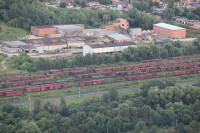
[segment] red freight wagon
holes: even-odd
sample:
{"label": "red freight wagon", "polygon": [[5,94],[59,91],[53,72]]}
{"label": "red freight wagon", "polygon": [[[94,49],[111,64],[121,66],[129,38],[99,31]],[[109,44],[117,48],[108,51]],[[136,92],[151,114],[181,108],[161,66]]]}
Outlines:
{"label": "red freight wagon", "polygon": [[139,72],[146,72],[146,68],[138,68]]}
{"label": "red freight wagon", "polygon": [[48,76],[44,75],[38,75],[33,77],[36,79],[46,78]]}
{"label": "red freight wagon", "polygon": [[10,88],[14,91],[24,91],[25,87],[26,86],[22,87]]}
{"label": "red freight wagon", "polygon": [[132,75],[132,71],[126,71],[127,75]]}
{"label": "red freight wagon", "polygon": [[192,73],[192,71],[190,70],[186,70],[186,74],[188,75]]}
{"label": "red freight wagon", "polygon": [[45,85],[41,85],[41,91],[49,89],[50,90],[54,89],[54,85],[52,84],[43,84]]}
{"label": "red freight wagon", "polygon": [[61,88],[61,84],[54,84],[54,89],[60,89]]}
{"label": "red freight wagon", "polygon": [[120,79],[124,79],[126,77],[116,77],[113,79],[119,80]]}
{"label": "red freight wagon", "polygon": [[13,81],[12,86],[20,86],[25,85],[25,81],[16,81],[18,82],[14,82]]}
{"label": "red freight wagon", "polygon": [[34,91],[33,87],[28,87],[26,88],[25,89],[25,90],[27,93],[32,92]]}
{"label": "red freight wagon", "polygon": [[132,69],[132,65],[128,64],[130,65],[125,65],[123,66],[125,70],[130,69],[128,70]]}
{"label": "red freight wagon", "polygon": [[138,70],[132,70],[132,74],[138,74]]}
{"label": "red freight wagon", "polygon": [[167,71],[167,66],[160,66],[160,71]]}
{"label": "red freight wagon", "polygon": [[67,88],[67,83],[66,82],[60,83],[58,84],[61,84],[61,88]]}
{"label": "red freight wagon", "polygon": [[88,73],[89,77],[95,76],[99,76],[101,74],[99,73],[89,73],[89,75]]}
{"label": "red freight wagon", "polygon": [[104,79],[99,79],[101,80],[93,80],[92,83],[94,85],[99,84],[103,84],[104,83]]}
{"label": "red freight wagon", "polygon": [[93,73],[94,70],[92,69],[86,69],[86,71],[85,69],[86,73]]}
{"label": "red freight wagon", "polygon": [[12,78],[8,78],[9,81],[13,82],[17,81],[21,81],[23,79],[20,77],[14,77]]}
{"label": "red freight wagon", "polygon": [[40,72],[43,74],[41,75],[47,75],[47,73],[49,72],[45,71]]}
{"label": "red freight wagon", "polygon": [[171,60],[178,60],[180,58],[178,57],[172,57]]}
{"label": "red freight wagon", "polygon": [[156,62],[162,62],[162,59],[154,59],[151,61]]}
{"label": "red freight wagon", "polygon": [[174,75],[176,76],[181,75],[186,75],[187,73],[187,71],[174,71]]}
{"label": "red freight wagon", "polygon": [[96,73],[98,73],[102,72],[102,69],[101,68],[98,68],[94,69],[95,74]]}
{"label": "red freight wagon", "polygon": [[78,67],[74,68],[75,71],[79,71],[83,70],[83,67]]}
{"label": "red freight wagon", "polygon": [[80,86],[92,85],[92,81],[83,81],[85,82],[80,82]]}
{"label": "red freight wagon", "polygon": [[189,68],[194,68],[194,64],[189,64],[188,63],[187,68],[191,69]]}
{"label": "red freight wagon", "polygon": [[35,80],[26,80],[25,83],[27,85],[31,83],[32,82],[37,81]]}
{"label": "red freight wagon", "polygon": [[128,78],[129,82],[131,80],[139,80],[140,78],[139,74],[138,76],[129,76]]}
{"label": "red freight wagon", "polygon": [[72,72],[70,71],[63,71],[62,74],[64,75],[68,75]]}
{"label": "red freight wagon", "polygon": [[120,71],[121,69],[121,67],[112,67],[112,71]]}
{"label": "red freight wagon", "polygon": [[13,91],[6,91],[5,94],[6,97],[13,96]]}
{"label": "red freight wagon", "polygon": [[145,75],[140,75],[141,80],[142,79],[145,79],[152,78],[152,74],[147,74]]}
{"label": "red freight wagon", "polygon": [[112,76],[112,72],[110,71],[111,72],[106,72],[106,76]]}
{"label": "red freight wagon", "polygon": [[13,91],[13,95],[17,96],[22,95],[22,92],[20,91]]}
{"label": "red freight wagon", "polygon": [[55,69],[53,70],[49,70],[50,74],[60,73],[59,72],[61,71],[59,69]]}
{"label": "red freight wagon", "polygon": [[183,69],[187,69],[188,67],[188,65],[186,64],[181,64],[182,68]]}

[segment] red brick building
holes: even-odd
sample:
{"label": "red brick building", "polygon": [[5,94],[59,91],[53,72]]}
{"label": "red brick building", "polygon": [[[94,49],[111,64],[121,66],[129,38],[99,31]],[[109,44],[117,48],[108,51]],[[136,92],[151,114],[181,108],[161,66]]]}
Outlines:
{"label": "red brick building", "polygon": [[37,26],[31,26],[31,32],[33,35],[42,36],[47,36],[47,34],[58,33],[58,28],[56,27],[54,27],[50,25],[41,25]]}
{"label": "red brick building", "polygon": [[157,23],[159,24],[154,24],[153,27],[154,32],[159,35],[164,37],[173,38],[185,38],[186,36],[186,29],[181,27],[176,26],[164,23]]}
{"label": "red brick building", "polygon": [[118,29],[128,30],[129,26],[129,22],[125,19],[124,19],[118,18],[120,19],[116,19],[116,22],[112,22],[108,25],[103,25],[98,28],[102,28],[108,30],[120,30]]}
{"label": "red brick building", "polygon": [[188,25],[190,25],[197,28],[200,28],[200,21],[196,20],[188,20]]}

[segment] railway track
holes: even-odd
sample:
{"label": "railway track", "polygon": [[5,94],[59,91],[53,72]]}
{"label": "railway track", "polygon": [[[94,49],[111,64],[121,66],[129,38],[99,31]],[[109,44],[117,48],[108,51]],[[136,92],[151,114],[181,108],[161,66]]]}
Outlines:
{"label": "railway track", "polygon": [[[106,93],[108,93],[108,91],[102,91],[98,92],[84,93],[83,93],[79,95],[80,94],[68,95],[64,96],[64,99],[70,99],[82,97],[93,96],[102,95]],[[31,99],[33,100],[20,101],[13,103],[15,102],[11,102],[5,103],[4,104],[19,105],[23,105],[33,103],[35,99]],[[59,99],[63,96],[57,96],[59,97],[54,97],[42,98],[41,101],[43,102],[52,101],[61,100]],[[135,91],[141,89],[138,87],[133,87],[135,88],[129,88],[119,89],[116,91],[120,92]],[[198,82],[196,81],[192,81],[190,82],[185,82],[177,83],[174,85],[178,86],[186,84],[195,84]],[[0,108],[1,107],[4,105],[2,104],[0,104]]]}

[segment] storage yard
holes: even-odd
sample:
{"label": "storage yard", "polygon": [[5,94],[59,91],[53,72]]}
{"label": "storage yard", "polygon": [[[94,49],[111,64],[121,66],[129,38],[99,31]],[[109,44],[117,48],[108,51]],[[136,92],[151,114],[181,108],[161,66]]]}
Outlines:
{"label": "storage yard", "polygon": [[0,86],[1,86],[0,97],[5,97],[21,95],[24,93],[27,93],[39,91],[46,91],[50,90],[66,88],[75,87],[80,87],[94,85],[104,84],[116,82],[139,80],[155,78],[166,77],[185,75],[196,74],[200,73],[200,57],[192,58],[184,57],[180,57],[172,57],[171,60],[154,59],[150,60],[142,60],[140,63],[132,65],[132,64],[120,66],[111,67],[103,68],[90,68],[88,69],[80,67],[74,68],[63,68],[62,70],[56,69],[57,70],[42,71],[40,75],[27,74],[25,75],[17,75],[10,77],[5,77],[0,79],[1,83]]}

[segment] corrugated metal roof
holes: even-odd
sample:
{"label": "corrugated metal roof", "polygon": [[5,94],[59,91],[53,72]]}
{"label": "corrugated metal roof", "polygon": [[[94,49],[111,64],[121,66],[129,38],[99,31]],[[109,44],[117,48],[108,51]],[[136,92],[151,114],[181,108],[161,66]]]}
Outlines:
{"label": "corrugated metal roof", "polygon": [[90,45],[91,48],[102,48],[111,47],[124,46],[128,46],[137,45],[133,42],[124,42],[120,43],[116,43],[104,44],[100,44]]}
{"label": "corrugated metal roof", "polygon": [[164,23],[160,23],[156,24],[153,25],[161,27],[168,29],[173,30],[179,30],[186,29],[181,27],[180,27],[168,24]]}
{"label": "corrugated metal roof", "polygon": [[107,35],[110,37],[116,40],[130,40],[132,38],[129,38],[129,37],[122,34],[110,34],[112,35]]}
{"label": "corrugated metal roof", "polygon": [[81,26],[71,25],[54,25],[54,27],[56,27],[61,30],[72,30],[83,29],[85,28],[79,27]]}
{"label": "corrugated metal roof", "polygon": [[20,41],[4,41],[1,43],[11,46],[15,46],[28,45],[27,43]]}

